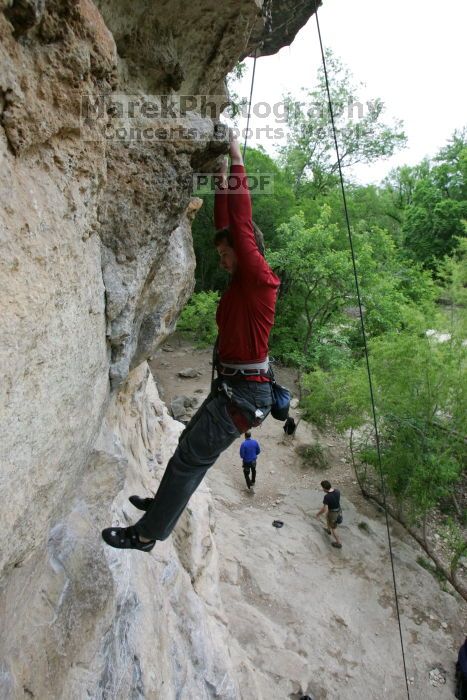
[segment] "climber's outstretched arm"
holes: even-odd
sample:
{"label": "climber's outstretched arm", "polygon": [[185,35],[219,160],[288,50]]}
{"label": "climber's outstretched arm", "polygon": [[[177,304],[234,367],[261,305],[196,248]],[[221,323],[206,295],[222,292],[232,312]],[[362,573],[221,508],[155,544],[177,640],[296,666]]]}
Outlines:
{"label": "climber's outstretched arm", "polygon": [[229,219],[227,193],[228,184],[227,181],[227,171],[228,167],[227,158],[223,158],[218,169],[218,178],[216,178],[216,186],[214,208],[214,226],[217,231],[228,228],[229,226]]}
{"label": "climber's outstretched arm", "polygon": [[243,165],[243,159],[241,151],[240,146],[236,138],[230,129],[230,149],[231,165]]}

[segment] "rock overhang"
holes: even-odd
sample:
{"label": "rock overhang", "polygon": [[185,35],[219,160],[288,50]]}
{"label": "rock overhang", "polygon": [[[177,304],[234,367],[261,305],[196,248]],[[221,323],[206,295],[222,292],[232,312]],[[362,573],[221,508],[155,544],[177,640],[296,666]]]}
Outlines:
{"label": "rock overhang", "polygon": [[219,3],[214,0],[200,0],[190,3],[181,1],[157,0],[151,3],[140,0],[97,0],[97,5],[114,37],[120,59],[121,79],[128,85],[151,91],[174,91],[180,94],[222,94],[224,90],[224,79],[238,61],[252,55],[256,48],[260,56],[270,55],[289,45],[320,4],[320,0],[231,0]]}

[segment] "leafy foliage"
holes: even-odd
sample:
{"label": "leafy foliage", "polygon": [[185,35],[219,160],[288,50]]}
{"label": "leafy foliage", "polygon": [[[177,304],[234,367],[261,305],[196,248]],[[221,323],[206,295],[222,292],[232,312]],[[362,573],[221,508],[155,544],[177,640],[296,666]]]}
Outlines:
{"label": "leafy foliage", "polygon": [[229,96],[230,105],[229,106],[229,112],[232,119],[235,123],[239,115],[244,112],[245,108],[247,108],[247,99],[244,97],[240,97],[236,91],[236,82],[242,78],[246,71],[246,64],[243,62],[238,62],[226,79],[226,85]]}
{"label": "leafy foliage", "polygon": [[387,191],[392,194],[394,203],[402,212],[402,230],[404,246],[411,256],[428,268],[436,268],[437,260],[452,253],[465,235],[464,221],[467,217],[467,129],[455,132],[446,147],[442,148],[432,161],[425,160],[420,166],[413,168],[404,167],[393,172],[386,182]]}
{"label": "leafy foliage", "polygon": [[[307,229],[302,214],[296,214],[288,224],[283,224],[278,231],[278,249],[270,253],[268,257],[270,264],[281,276],[286,291],[279,301],[277,313],[278,317],[277,327],[283,331],[282,338],[274,335],[273,346],[283,359],[305,367],[309,362],[308,356],[315,329],[321,330],[330,319],[335,317],[349,296],[352,288],[351,263],[348,252],[338,245],[339,231],[336,225],[330,223],[330,208],[325,206],[318,221],[311,229]],[[291,340],[291,346],[287,344],[287,339]]]}
{"label": "leafy foliage", "polygon": [[[447,496],[462,473],[464,448],[463,437],[467,431],[466,405],[467,393],[466,359],[467,350],[459,339],[443,342],[411,332],[385,335],[372,341],[370,355],[376,412],[379,420],[382,466],[388,487],[400,503],[406,504],[413,518],[425,515],[442,497]],[[331,425],[341,430],[360,428],[372,420],[366,369],[362,360],[355,367],[340,369],[330,374],[321,370],[307,375],[305,383],[308,393],[303,402],[306,417],[323,427]],[[363,446],[362,455],[366,462],[378,466],[377,455],[371,442]]]}
{"label": "leafy foliage", "polygon": [[[272,350],[284,361],[303,368],[321,367],[330,368],[348,365],[353,352],[360,356],[362,350],[361,329],[356,300],[354,275],[346,234],[340,226],[332,221],[332,210],[323,203],[316,223],[308,229],[301,213],[291,218],[289,222],[279,227],[276,238],[277,249],[268,253],[268,260],[282,279],[282,292],[278,302],[276,327],[272,335]],[[361,222],[354,231],[353,237],[367,334],[371,337],[402,329],[417,312],[431,305],[437,291],[430,276],[399,256],[392,236],[382,228]]]}
{"label": "leafy foliage", "polygon": [[[370,163],[393,154],[396,149],[405,145],[406,139],[400,122],[390,125],[383,123],[384,104],[380,99],[364,102],[357,97],[362,85],[355,84],[353,77],[336,56],[328,49],[326,59],[332,104],[342,169],[360,163]],[[328,109],[328,98],[324,71],[321,67],[318,71],[316,87],[310,91],[303,90],[303,101],[298,102],[289,94],[284,98],[287,109],[287,123],[289,128],[288,143],[281,151],[282,162],[291,173],[297,188],[305,181],[309,181],[308,194],[312,196],[328,191],[336,182],[338,173],[338,164],[335,152],[333,131]],[[354,113],[359,116],[354,120]]]}
{"label": "leafy foliage", "polygon": [[443,285],[441,296],[442,300],[449,308],[449,313],[447,318],[446,326],[449,332],[456,328],[460,337],[467,338],[467,315],[465,311],[467,307],[467,238],[462,238],[459,242],[452,256],[447,256],[438,264],[437,274]]}
{"label": "leafy foliage", "polygon": [[318,442],[315,443],[298,446],[295,451],[300,457],[302,461],[302,467],[307,468],[311,467],[317,470],[324,470],[329,467],[329,463],[324,447]]}
{"label": "leafy foliage", "polygon": [[198,347],[205,347],[213,344],[217,336],[217,327],[215,321],[216,310],[220,295],[216,292],[200,292],[194,294],[187,305],[184,309],[178,321],[177,328],[183,332],[191,334]]}

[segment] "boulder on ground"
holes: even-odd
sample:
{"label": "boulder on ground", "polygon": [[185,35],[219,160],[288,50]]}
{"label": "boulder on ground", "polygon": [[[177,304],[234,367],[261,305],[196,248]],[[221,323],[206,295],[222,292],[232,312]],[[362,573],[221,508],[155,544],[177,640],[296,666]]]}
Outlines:
{"label": "boulder on ground", "polygon": [[184,395],[174,396],[171,402],[171,411],[174,419],[183,422],[187,422],[192,416],[199,402],[199,400],[195,397],[190,398]]}
{"label": "boulder on ground", "polygon": [[201,374],[199,371],[192,368],[188,368],[178,372],[178,376],[182,378],[197,378]]}

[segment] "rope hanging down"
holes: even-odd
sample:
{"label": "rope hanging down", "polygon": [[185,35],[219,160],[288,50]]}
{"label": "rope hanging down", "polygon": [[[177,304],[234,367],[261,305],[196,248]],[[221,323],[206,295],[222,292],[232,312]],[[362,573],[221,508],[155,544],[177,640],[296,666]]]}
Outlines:
{"label": "rope hanging down", "polygon": [[386,498],[386,491],[382,466],[379,435],[373,389],[366,334],[355,255],[349,217],[337,138],[325,57],[318,16],[318,9],[317,0],[315,0],[315,15],[324,73],[328,102],[339,174],[342,197],[349,240],[357,299],[358,303],[361,327],[369,386],[376,446],[378,458],[378,463],[384,507],[389,550],[391,565],[393,584],[402,658],[407,695],[410,700],[410,696],[405,654],[402,632],[395,569]]}
{"label": "rope hanging down", "polygon": [[[340,183],[351,254],[353,271],[360,318],[361,328],[369,387],[379,470],[382,490],[391,567],[400,642],[403,667],[407,696],[410,700],[410,695],[402,631],[397,584],[395,575],[394,558],[389,523],[386,494],[382,464],[379,435],[373,389],[366,334],[355,255],[349,217],[337,138],[325,56],[318,17],[317,0],[315,0],[315,16],[325,79],[329,110],[331,121],[339,174]],[[256,66],[257,54],[257,49],[255,49],[251,84],[248,108],[247,123],[243,148],[243,158],[245,161],[245,155],[247,143]]]}
{"label": "rope hanging down", "polygon": [[[262,48],[262,43],[255,49],[251,85],[248,106],[247,122],[243,147],[243,151],[242,155],[244,164],[245,162],[245,156],[248,138],[249,127],[251,112],[252,99],[254,86],[256,66],[258,48]],[[265,247],[263,234],[253,220],[253,228],[256,242],[259,250],[262,256],[265,257]]]}
{"label": "rope hanging down", "polygon": [[257,47],[254,53],[254,59],[252,76],[250,92],[248,107],[247,122],[245,133],[245,136],[243,148],[243,161],[245,161],[245,155],[248,137],[249,125],[250,122],[252,99],[255,75],[257,56]]}

